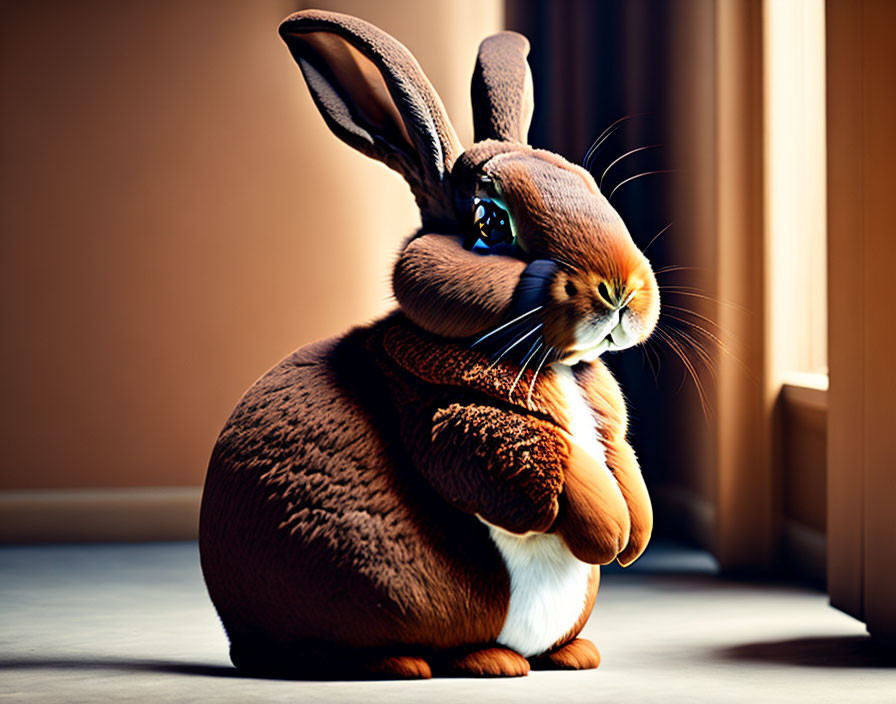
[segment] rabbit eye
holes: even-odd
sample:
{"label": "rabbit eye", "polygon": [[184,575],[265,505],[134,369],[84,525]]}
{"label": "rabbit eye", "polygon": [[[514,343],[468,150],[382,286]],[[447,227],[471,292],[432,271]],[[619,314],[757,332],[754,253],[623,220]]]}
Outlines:
{"label": "rabbit eye", "polygon": [[508,210],[502,201],[496,198],[486,197],[476,197],[473,201],[473,229],[464,244],[469,249],[491,249],[499,245],[512,245],[516,242],[511,220]]}

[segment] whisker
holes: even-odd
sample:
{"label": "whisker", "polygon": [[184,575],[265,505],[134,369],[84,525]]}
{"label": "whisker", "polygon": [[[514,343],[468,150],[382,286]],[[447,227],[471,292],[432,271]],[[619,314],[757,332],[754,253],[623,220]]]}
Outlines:
{"label": "whisker", "polygon": [[530,349],[523,361],[519,372],[515,378],[508,395],[508,400],[512,400],[513,393],[525,370],[529,362],[538,350],[544,343],[539,340]]}
{"label": "whisker", "polygon": [[528,409],[531,403],[532,395],[539,374],[546,360],[554,348],[547,346],[537,366],[532,380],[529,387],[526,402],[526,406]]}
{"label": "whisker", "polygon": [[579,267],[565,260],[558,257],[551,257],[552,261],[553,261],[573,271],[578,271]]}
{"label": "whisker", "polygon": [[710,340],[715,343],[719,350],[729,358],[741,367],[750,379],[758,383],[758,378],[748,365],[737,356],[731,352],[723,340],[701,326],[691,321],[666,313],[664,318],[677,321],[688,326],[690,332],[699,332],[706,336]]}
{"label": "whisker", "polygon": [[641,112],[628,115],[618,119],[606,128],[594,141],[587,151],[582,163],[586,170],[590,171],[590,161],[600,147],[602,143],[618,129],[621,123],[633,118],[651,114],[648,112]]}
{"label": "whisker", "polygon": [[530,316],[544,307],[542,306],[536,306],[536,307],[497,327],[482,336],[470,345],[470,348],[474,347],[483,341],[514,324]]}
{"label": "whisker", "polygon": [[652,375],[656,383],[658,383],[658,377],[656,372],[653,366],[652,360],[649,355],[647,345],[641,345],[640,348],[643,360],[646,360],[649,367]]}
{"label": "whisker", "polygon": [[658,327],[656,331],[659,335],[681,360],[694,382],[705,418],[709,419],[708,410],[708,403],[702,382],[700,381],[699,376],[692,362],[690,361],[678,342],[668,332]]}
{"label": "whisker", "polygon": [[674,220],[673,220],[652,238],[644,248],[641,253],[646,253],[647,249],[663,234],[674,224]]}
{"label": "whisker", "polygon": [[706,336],[707,340],[713,342],[722,351],[730,355],[730,353],[726,348],[724,342],[718,337],[701,326],[691,321],[666,313],[665,319],[679,322],[687,326],[692,333],[696,333],[698,332]]}
{"label": "whisker", "polygon": [[619,125],[610,130],[597,146],[589,159],[588,166],[587,164],[586,168],[590,173],[598,154],[599,150],[603,143],[619,130],[622,127]]}
{"label": "whisker", "polygon": [[702,267],[697,267],[677,265],[671,265],[654,270],[653,274],[657,275],[677,271],[706,271],[706,269]]}
{"label": "whisker", "polygon": [[602,190],[602,184],[607,174],[613,166],[628,156],[639,152],[664,146],[660,144],[652,144],[654,145],[649,145],[630,150],[610,163],[603,172],[599,181],[599,190]]}
{"label": "whisker", "polygon": [[[694,286],[689,286],[681,284],[663,284],[663,290],[680,290],[696,292],[700,292],[703,290]],[[719,299],[711,298],[710,300],[717,301]]]}
{"label": "whisker", "polygon": [[718,324],[710,318],[690,309],[669,304],[665,304],[664,308],[678,311],[692,315],[706,322],[707,324],[712,325],[718,328]]}
{"label": "whisker", "polygon": [[[654,376],[655,383],[658,387],[659,381],[659,374],[661,370],[661,365],[662,359],[658,351],[654,349],[655,341],[648,339],[643,346],[644,353],[647,358]],[[650,355],[651,351],[654,355],[657,362],[657,366],[654,370]]]}
{"label": "whisker", "polygon": [[612,190],[607,198],[609,203],[616,191],[622,186],[632,181],[642,177],[650,175],[674,173],[674,170],[666,169],[668,170],[657,170],[644,172],[637,174],[622,181]]}
{"label": "whisker", "polygon": [[533,328],[514,341],[507,345],[501,350],[496,358],[490,364],[487,369],[490,370],[496,366],[500,361],[509,351],[534,334],[541,328],[543,327],[543,323],[539,323]]}
{"label": "whisker", "polygon": [[[692,321],[667,313],[666,318],[680,322],[688,326],[692,329],[698,330],[710,338],[719,345],[720,348],[724,350],[724,342],[719,337]],[[694,314],[695,315],[700,315],[690,311],[686,311]],[[678,309],[682,311],[686,309]]]}
{"label": "whisker", "polygon": [[714,360],[708,351],[695,338],[684,331],[673,328],[666,328],[664,332],[674,335],[682,344],[690,346],[698,356],[714,379],[718,379],[717,378]]}
{"label": "whisker", "polygon": [[661,285],[661,292],[666,292],[675,295],[689,296],[702,299],[720,305],[727,306],[749,314],[753,313],[747,308],[737,304],[728,302],[700,293],[698,289],[691,287],[687,287],[671,285]]}

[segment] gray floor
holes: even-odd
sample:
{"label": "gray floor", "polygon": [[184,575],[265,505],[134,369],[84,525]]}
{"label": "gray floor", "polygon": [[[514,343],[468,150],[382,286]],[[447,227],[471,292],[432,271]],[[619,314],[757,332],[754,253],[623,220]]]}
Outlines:
{"label": "gray floor", "polygon": [[500,702],[545,701],[666,702],[896,702],[896,674],[891,657],[872,648],[859,623],[829,607],[823,594],[799,588],[718,580],[708,555],[669,546],[654,546],[632,569],[605,573],[594,614],[585,632],[603,652],[601,669],[587,672],[538,672],[517,680],[438,680],[407,682],[316,682],[272,681],[239,677],[229,664],[226,641],[204,590],[195,544],[174,544],[18,547],[0,547],[0,698],[12,701],[79,702],[108,701],[186,702],[190,701],[393,702],[479,701]]}

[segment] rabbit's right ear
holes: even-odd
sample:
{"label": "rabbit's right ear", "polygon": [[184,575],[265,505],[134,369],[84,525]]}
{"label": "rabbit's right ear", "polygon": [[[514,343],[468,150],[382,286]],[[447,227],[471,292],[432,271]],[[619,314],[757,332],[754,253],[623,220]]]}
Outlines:
{"label": "rabbit's right ear", "polygon": [[307,10],[291,15],[280,25],[279,32],[299,66],[319,110],[330,128],[340,139],[367,155],[382,161],[403,175],[409,183],[420,207],[424,223],[454,218],[454,202],[449,180],[451,168],[461,150],[457,136],[434,89],[407,48],[392,37],[369,23],[350,16],[317,10]]}

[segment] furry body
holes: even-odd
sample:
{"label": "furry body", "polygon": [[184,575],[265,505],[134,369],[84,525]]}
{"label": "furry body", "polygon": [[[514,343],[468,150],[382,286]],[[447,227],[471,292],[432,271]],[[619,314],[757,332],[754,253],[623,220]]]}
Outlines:
{"label": "furry body", "polygon": [[[443,498],[465,493],[445,476],[436,489],[428,479],[445,455],[432,438],[440,417],[459,400],[500,407],[511,370],[498,366],[489,371],[485,356],[456,347],[438,353],[457,360],[440,379],[434,340],[396,314],[375,325],[300,349],[271,370],[251,388],[232,415],[214,450],[206,484],[200,526],[202,565],[211,594],[232,643],[235,660],[258,660],[257,666],[298,669],[311,662],[316,668],[347,648],[388,652],[455,650],[480,644],[502,643],[534,656],[575,637],[590,612],[597,586],[596,569],[574,558],[556,534],[532,536],[546,549],[517,552],[508,571],[509,546],[522,539],[506,534],[495,540],[488,525]],[[550,430],[570,426],[564,391],[550,374],[539,379],[530,411],[513,406]],[[519,454],[544,453],[537,459],[547,467],[563,465],[569,452],[562,441],[534,443],[523,435],[512,449],[493,447],[511,466]],[[543,486],[529,487],[526,493],[550,501],[559,491],[550,472],[542,473]],[[483,493],[478,513],[501,515],[499,491]],[[494,418],[484,413],[478,420],[481,437],[505,433],[502,427],[488,427]],[[559,596],[563,601],[560,621],[543,609]],[[358,409],[375,400],[380,411],[374,421]],[[555,577],[545,579],[540,559],[552,567]],[[519,603],[529,598],[529,614],[521,614]],[[495,476],[495,489],[508,488]]]}
{"label": "furry body", "polygon": [[[323,676],[525,675],[531,668],[595,668],[601,658],[592,643],[576,637],[595,604],[599,564],[632,562],[645,548],[653,524],[650,503],[634,454],[625,439],[626,414],[621,392],[597,354],[646,339],[659,317],[657,286],[649,264],[588,172],[557,155],[525,145],[533,103],[525,37],[506,31],[482,41],[472,82],[475,143],[464,151],[438,97],[412,55],[398,41],[361,19],[308,9],[286,18],[279,29],[327,125],[343,142],[401,172],[420,206],[422,227],[400,252],[391,279],[399,311],[375,323],[300,349],[264,375],[243,397],[219,437],[210,461],[200,517],[200,558],[208,590],[231,640],[231,658],[238,667],[254,671]],[[510,355],[494,363],[468,339],[500,330],[531,347],[524,360]]]}

